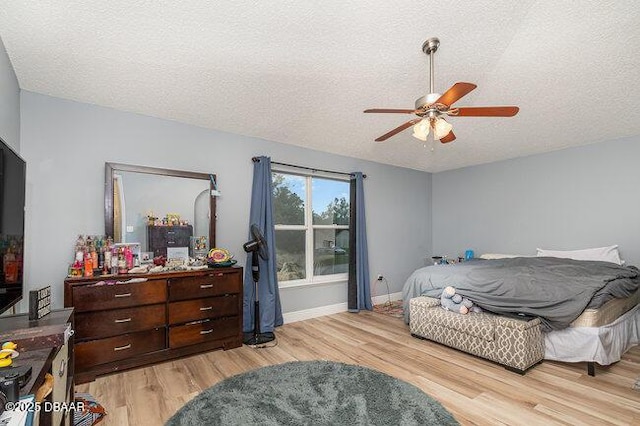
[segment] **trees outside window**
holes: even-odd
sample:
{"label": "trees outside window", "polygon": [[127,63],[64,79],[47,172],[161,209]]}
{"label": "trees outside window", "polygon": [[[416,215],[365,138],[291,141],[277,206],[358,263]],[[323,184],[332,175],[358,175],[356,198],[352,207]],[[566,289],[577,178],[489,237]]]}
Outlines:
{"label": "trees outside window", "polygon": [[348,268],[349,246],[349,181],[338,180],[278,172],[273,172],[273,195],[277,266],[277,277],[281,286],[296,285],[320,281],[346,279]]}

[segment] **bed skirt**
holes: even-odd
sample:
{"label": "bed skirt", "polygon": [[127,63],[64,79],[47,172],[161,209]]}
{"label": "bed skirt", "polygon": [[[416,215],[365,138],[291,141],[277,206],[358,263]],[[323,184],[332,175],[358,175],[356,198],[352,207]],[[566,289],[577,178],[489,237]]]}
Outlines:
{"label": "bed skirt", "polygon": [[571,327],[561,330],[544,333],[545,347],[544,359],[568,362],[595,362],[601,365],[608,365],[619,361],[622,355],[633,346],[640,343],[640,305],[637,305],[610,324],[599,327]]}

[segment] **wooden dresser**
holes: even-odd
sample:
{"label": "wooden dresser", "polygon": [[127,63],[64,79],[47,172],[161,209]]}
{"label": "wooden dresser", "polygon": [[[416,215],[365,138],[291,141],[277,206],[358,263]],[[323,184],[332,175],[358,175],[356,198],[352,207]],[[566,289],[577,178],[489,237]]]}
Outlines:
{"label": "wooden dresser", "polygon": [[[65,280],[65,307],[75,307],[75,360],[76,384],[91,381],[98,375],[154,363],[219,348],[227,349],[242,346],[242,316],[243,280],[242,268],[217,268],[201,271],[179,272],[137,275],[110,275],[92,278],[74,278]],[[123,283],[128,280],[138,278],[147,279],[141,282]],[[115,284],[97,284],[101,282],[119,282]]]}

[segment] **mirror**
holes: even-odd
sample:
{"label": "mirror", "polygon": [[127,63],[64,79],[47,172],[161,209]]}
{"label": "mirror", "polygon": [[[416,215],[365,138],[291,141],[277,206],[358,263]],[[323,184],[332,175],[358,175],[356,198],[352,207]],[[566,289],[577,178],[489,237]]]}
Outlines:
{"label": "mirror", "polygon": [[152,252],[154,256],[182,253],[186,247],[190,255],[194,256],[194,240],[206,238],[206,244],[204,248],[200,245],[201,251],[215,246],[215,228],[216,198],[211,195],[214,189],[215,175],[211,174],[114,163],[105,163],[105,234],[113,237],[115,243],[140,243],[140,251],[144,253]]}

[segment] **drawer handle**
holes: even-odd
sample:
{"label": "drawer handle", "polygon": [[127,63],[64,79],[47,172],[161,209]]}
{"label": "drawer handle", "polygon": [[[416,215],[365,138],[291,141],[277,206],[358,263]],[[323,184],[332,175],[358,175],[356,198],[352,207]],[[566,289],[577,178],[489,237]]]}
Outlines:
{"label": "drawer handle", "polygon": [[116,319],[115,318],[114,323],[124,323],[129,322],[133,319],[129,317],[129,318],[120,319]]}
{"label": "drawer handle", "polygon": [[115,294],[114,298],[120,298],[129,297],[133,294],[129,293],[123,293],[121,294]]}
{"label": "drawer handle", "polygon": [[209,334],[213,332],[213,329],[207,329],[209,330],[204,330],[200,331],[200,335],[204,335]]}
{"label": "drawer handle", "polygon": [[200,287],[202,289],[206,289],[213,288],[213,284],[201,284]]}
{"label": "drawer handle", "polygon": [[200,311],[205,311],[212,310],[213,307],[211,306],[207,307],[202,307],[201,306]]}
{"label": "drawer handle", "polygon": [[186,324],[187,325],[198,325],[203,324],[211,321],[209,320],[211,319],[201,319],[203,320],[198,320],[192,321]]}
{"label": "drawer handle", "polygon": [[60,365],[58,373],[59,377],[63,377],[65,373],[66,367],[66,360],[62,360]]}
{"label": "drawer handle", "polygon": [[129,349],[131,348],[131,344],[129,344],[122,346],[118,347],[114,347],[114,351],[119,351]]}

